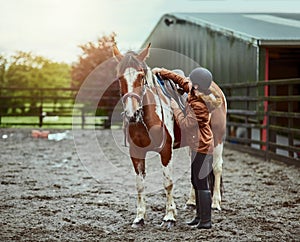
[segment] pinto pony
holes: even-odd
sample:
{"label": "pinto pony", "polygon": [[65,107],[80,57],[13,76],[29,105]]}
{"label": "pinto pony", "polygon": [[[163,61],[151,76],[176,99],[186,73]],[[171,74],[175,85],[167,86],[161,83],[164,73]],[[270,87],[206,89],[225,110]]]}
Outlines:
{"label": "pinto pony", "polygon": [[170,105],[170,100],[166,98],[157,84],[150,69],[145,63],[145,59],[148,57],[150,45],[140,53],[128,52],[123,56],[115,45],[113,49],[113,54],[118,62],[117,71],[124,111],[124,120],[129,146],[129,151],[136,175],[136,186],[138,195],[137,202],[137,213],[132,225],[134,227],[139,227],[144,225],[145,215],[146,209],[144,195],[145,163],[145,159],[147,151],[155,151],[159,153],[163,167],[164,187],[167,199],[166,204],[166,213],[161,224],[170,228],[175,224],[177,211],[173,196],[173,183],[171,171],[174,139],[173,130],[173,114]]}
{"label": "pinto pony", "polygon": [[[172,161],[174,143],[176,139],[174,130],[179,129],[174,120],[169,98],[165,95],[158,84],[157,77],[152,74],[151,70],[144,61],[149,56],[150,44],[138,54],[132,51],[128,52],[123,56],[115,45],[113,48],[113,54],[118,63],[117,68],[117,79],[120,85],[120,90],[123,107],[125,133],[129,144],[129,152],[136,175],[137,203],[137,212],[132,227],[136,228],[144,225],[146,209],[145,202],[144,186],[145,174],[145,163],[146,153],[150,151],[155,151],[159,153],[163,169],[164,182],[163,183],[166,195],[166,212],[161,226],[165,226],[169,229],[175,225],[177,211],[173,196]],[[220,190],[220,185],[222,166],[223,135],[221,140],[216,141],[216,154],[214,153],[214,169],[215,180],[214,195],[217,194],[214,204],[217,208],[221,201]],[[215,125],[225,130],[224,122],[219,122],[220,116]],[[188,202],[193,203],[191,197]]]}

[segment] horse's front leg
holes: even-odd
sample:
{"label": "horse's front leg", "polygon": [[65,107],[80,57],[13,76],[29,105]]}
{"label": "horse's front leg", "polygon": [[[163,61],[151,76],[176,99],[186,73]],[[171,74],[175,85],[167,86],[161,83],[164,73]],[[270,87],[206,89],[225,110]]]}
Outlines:
{"label": "horse's front leg", "polygon": [[223,150],[223,143],[220,143],[222,144],[218,144],[214,149],[213,158],[213,171],[215,178],[213,194],[212,203],[212,208],[214,209],[221,210],[221,182],[222,168],[223,160],[222,156]]}
{"label": "horse's front leg", "polygon": [[167,230],[171,228],[175,225],[177,212],[176,207],[176,205],[174,201],[173,192],[174,187],[172,173],[172,156],[166,155],[165,156],[162,152],[161,156],[163,167],[163,183],[166,195],[166,200],[167,198],[166,205],[166,213],[163,219],[163,222],[161,226],[166,226]]}
{"label": "horse's front leg", "polygon": [[132,227],[135,228],[142,227],[144,224],[145,217],[146,211],[145,196],[144,192],[145,188],[144,184],[145,174],[145,159],[142,159],[131,157],[136,174],[136,179],[137,199],[137,212],[136,217],[133,222]]}

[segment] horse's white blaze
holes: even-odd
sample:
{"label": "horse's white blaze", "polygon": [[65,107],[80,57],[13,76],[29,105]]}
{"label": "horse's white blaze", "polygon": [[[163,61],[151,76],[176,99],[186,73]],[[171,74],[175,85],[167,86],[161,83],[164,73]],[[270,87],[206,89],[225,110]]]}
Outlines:
{"label": "horse's white blaze", "polygon": [[126,80],[128,85],[127,89],[128,87],[128,92],[132,92],[133,90],[133,86],[134,82],[136,79],[139,73],[136,69],[130,67],[128,68],[124,71],[124,77]]}
{"label": "horse's white blaze", "polygon": [[[134,82],[137,78],[139,73],[136,69],[129,67],[131,68],[127,68],[124,73],[124,78],[126,79],[127,85],[128,93],[130,93],[134,91]],[[133,97],[128,97],[125,105],[124,110],[127,115],[127,116],[131,117],[133,116],[135,111],[134,108],[133,101]]]}
{"label": "horse's white blaze", "polygon": [[223,148],[223,143],[220,143],[222,144],[218,144],[214,149],[213,156],[213,170],[215,178],[215,182],[213,194],[212,203],[212,208],[217,208],[215,209],[221,210],[221,205],[220,207],[221,199],[220,187],[221,181],[222,168],[223,160],[222,156]]}
{"label": "horse's white blaze", "polygon": [[137,202],[137,214],[135,219],[133,223],[138,223],[143,219],[145,219],[146,208],[144,194],[144,179],[142,175],[136,175],[136,188],[138,193]]}
{"label": "horse's white blaze", "polygon": [[163,184],[165,189],[167,201],[166,204],[166,215],[165,215],[163,220],[166,221],[173,221],[177,220],[175,218],[177,214],[176,206],[174,201],[173,194],[173,187],[174,185],[172,177],[172,170],[173,166],[172,161],[172,157],[169,163],[165,168],[163,165],[163,179],[164,177]]}

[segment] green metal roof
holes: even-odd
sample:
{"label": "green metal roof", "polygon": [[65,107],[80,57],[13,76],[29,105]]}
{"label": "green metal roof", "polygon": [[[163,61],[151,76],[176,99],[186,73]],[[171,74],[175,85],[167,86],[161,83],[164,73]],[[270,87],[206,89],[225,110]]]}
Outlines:
{"label": "green metal roof", "polygon": [[177,24],[188,22],[212,29],[212,30],[221,32],[226,35],[230,35],[236,37],[244,39],[253,43],[254,41],[258,45],[300,45],[300,13],[171,13],[163,16],[163,18],[175,18]]}

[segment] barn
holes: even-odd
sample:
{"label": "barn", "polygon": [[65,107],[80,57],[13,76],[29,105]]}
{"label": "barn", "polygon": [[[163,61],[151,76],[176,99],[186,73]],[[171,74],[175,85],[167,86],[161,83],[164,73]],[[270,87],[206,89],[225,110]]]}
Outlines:
{"label": "barn", "polygon": [[[209,68],[214,74],[216,80],[221,80],[225,83],[244,82],[254,82],[260,80],[291,78],[300,77],[300,14],[265,14],[249,13],[245,14],[241,13],[176,13],[172,14],[165,14],[160,20],[145,42],[146,43],[151,42],[153,48],[158,48],[176,51],[191,58],[202,66]],[[170,68],[176,67],[176,60],[172,60],[168,64]],[[189,71],[189,67],[183,67],[185,71]],[[153,64],[150,55],[149,65]],[[157,59],[155,63],[157,66]]]}
{"label": "barn", "polygon": [[[232,137],[232,141],[240,141],[263,150],[269,149],[276,153],[283,153],[287,156],[294,157],[298,150],[300,107],[299,109],[300,79],[300,14],[292,13],[170,13],[163,15],[143,44],[151,42],[154,49],[147,62],[152,67],[158,66],[170,69],[182,68],[187,75],[196,66],[200,65],[211,70],[214,76],[214,80],[221,85],[229,98],[229,109],[233,109],[229,116],[228,123],[234,131],[238,129],[246,130],[244,140],[237,140],[242,137]],[[262,113],[274,112],[274,116],[267,116]],[[270,145],[266,146],[259,141],[266,142],[271,141]],[[291,150],[281,151],[288,147],[295,147]],[[237,113],[241,114],[241,108],[245,116],[236,115]],[[267,130],[266,125],[273,127]],[[252,144],[255,139],[257,144]],[[277,136],[279,132],[281,139]]]}

